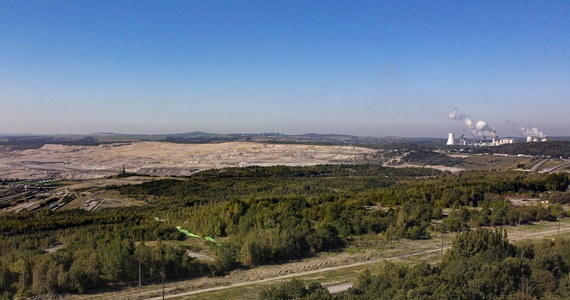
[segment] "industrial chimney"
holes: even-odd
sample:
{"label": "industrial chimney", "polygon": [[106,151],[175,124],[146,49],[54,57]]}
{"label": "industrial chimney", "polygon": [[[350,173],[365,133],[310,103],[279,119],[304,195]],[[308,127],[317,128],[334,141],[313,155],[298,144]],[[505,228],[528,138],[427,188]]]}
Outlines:
{"label": "industrial chimney", "polygon": [[446,145],[455,145],[455,140],[454,133],[449,133],[448,138]]}

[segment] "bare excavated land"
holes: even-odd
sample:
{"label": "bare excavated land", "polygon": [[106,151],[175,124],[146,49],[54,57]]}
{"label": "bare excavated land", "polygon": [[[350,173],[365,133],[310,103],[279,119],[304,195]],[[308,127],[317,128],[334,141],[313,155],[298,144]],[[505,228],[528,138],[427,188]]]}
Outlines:
{"label": "bare excavated land", "polygon": [[37,149],[7,151],[0,149],[0,178],[25,180],[40,179],[52,179],[56,178],[70,180],[96,179],[118,174],[124,166],[127,172],[156,176],[187,176],[201,170],[219,168],[245,166],[268,166],[277,165],[300,166],[323,164],[358,163],[371,160],[376,150],[352,146],[331,146],[309,145],[276,144],[245,142],[234,142],[211,144],[179,144],[163,142],[133,142],[102,145],[98,146],[70,146],[49,144]]}

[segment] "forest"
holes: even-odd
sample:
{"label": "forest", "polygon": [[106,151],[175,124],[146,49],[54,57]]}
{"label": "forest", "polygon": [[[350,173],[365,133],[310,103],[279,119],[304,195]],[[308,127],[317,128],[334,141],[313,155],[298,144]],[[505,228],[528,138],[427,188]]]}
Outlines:
{"label": "forest", "polygon": [[555,158],[570,158],[570,141],[549,141],[547,142],[537,142],[529,143],[523,142],[510,144],[506,144],[493,147],[465,146],[461,145],[447,146],[447,145],[423,143],[394,143],[367,145],[367,147],[381,150],[385,156],[394,156],[409,153],[404,159],[404,161],[431,165],[437,165],[454,166],[461,163],[462,159],[453,158],[435,151],[440,151],[466,153],[495,154],[524,155],[541,156]]}
{"label": "forest", "polygon": [[472,148],[473,151],[479,153],[502,153],[514,155],[522,154],[526,155],[541,156],[556,158],[570,158],[570,142],[566,141],[550,141],[548,142],[518,143],[501,145],[496,147],[486,147]]}
{"label": "forest", "polygon": [[389,262],[385,262],[378,274],[374,275],[368,270],[362,273],[349,291],[335,296],[316,282],[305,283],[299,280],[294,280],[262,290],[259,295],[260,300],[353,300],[390,299],[413,300],[419,299],[430,300],[447,299],[451,300],[474,299],[570,299],[570,240],[566,238],[547,239],[536,242],[526,242],[517,246],[509,243],[505,230],[478,229],[464,232],[457,236],[451,249],[447,251],[441,263],[433,265],[424,262],[411,266],[399,265]]}
{"label": "forest", "polygon": [[440,165],[452,167],[460,164],[464,161],[459,158],[454,158],[444,154],[437,152],[428,151],[422,150],[412,150],[406,155],[401,159],[405,162],[425,164],[426,165]]}
{"label": "forest", "polygon": [[[427,239],[436,232],[458,232],[486,226],[517,225],[566,217],[561,205],[567,203],[569,178],[566,174],[535,174],[519,172],[467,172],[454,174],[421,168],[390,168],[371,165],[324,165],[308,167],[249,167],[205,171],[188,178],[155,180],[142,184],[110,188],[127,197],[143,201],[147,205],[124,208],[108,208],[94,213],[80,210],[27,212],[0,216],[0,289],[3,299],[49,293],[82,293],[98,288],[137,285],[137,263],[142,262],[144,283],[157,282],[163,272],[170,280],[222,275],[234,269],[281,262],[310,256],[316,253],[345,247],[355,236],[372,233],[395,239]],[[183,241],[189,238],[175,227],[180,226],[197,236],[213,238],[221,244],[207,243],[208,250],[216,254],[212,262],[191,259],[185,252],[193,249]],[[536,197],[551,201],[551,205],[514,206],[504,197],[515,194]],[[55,245],[66,245],[62,249],[52,252],[45,251]]]}

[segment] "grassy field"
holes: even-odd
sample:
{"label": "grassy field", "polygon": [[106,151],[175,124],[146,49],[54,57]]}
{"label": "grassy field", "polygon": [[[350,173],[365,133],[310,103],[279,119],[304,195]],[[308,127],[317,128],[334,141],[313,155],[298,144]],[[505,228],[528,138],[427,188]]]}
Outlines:
{"label": "grassy field", "polygon": [[96,210],[103,208],[118,207],[124,207],[136,205],[146,205],[147,203],[143,201],[131,198],[121,195],[118,191],[110,190],[104,190],[92,189],[88,191],[78,192],[74,193],[77,197],[64,206],[61,210],[69,210],[81,208],[85,202],[91,199],[99,199],[100,204],[98,206]]}
{"label": "grassy field", "polygon": [[531,158],[523,157],[509,157],[490,155],[471,155],[467,158],[465,158],[463,163],[457,166],[469,170],[506,170],[513,169],[517,168],[521,166],[524,168],[529,168],[535,163],[535,159]]}
{"label": "grassy field", "polygon": [[541,170],[548,169],[552,168],[565,162],[561,159],[550,159],[542,166]]}

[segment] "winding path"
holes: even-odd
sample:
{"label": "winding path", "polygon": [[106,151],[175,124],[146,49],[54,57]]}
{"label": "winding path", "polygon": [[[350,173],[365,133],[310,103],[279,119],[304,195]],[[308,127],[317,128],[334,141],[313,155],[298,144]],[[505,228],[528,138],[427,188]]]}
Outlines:
{"label": "winding path", "polygon": [[547,173],[551,173],[560,168],[570,165],[570,162],[566,162],[564,163],[563,163],[552,168],[545,170]]}
{"label": "winding path", "polygon": [[530,168],[531,173],[532,172],[536,172],[550,159],[548,158],[546,159],[544,159],[538,162]]}

